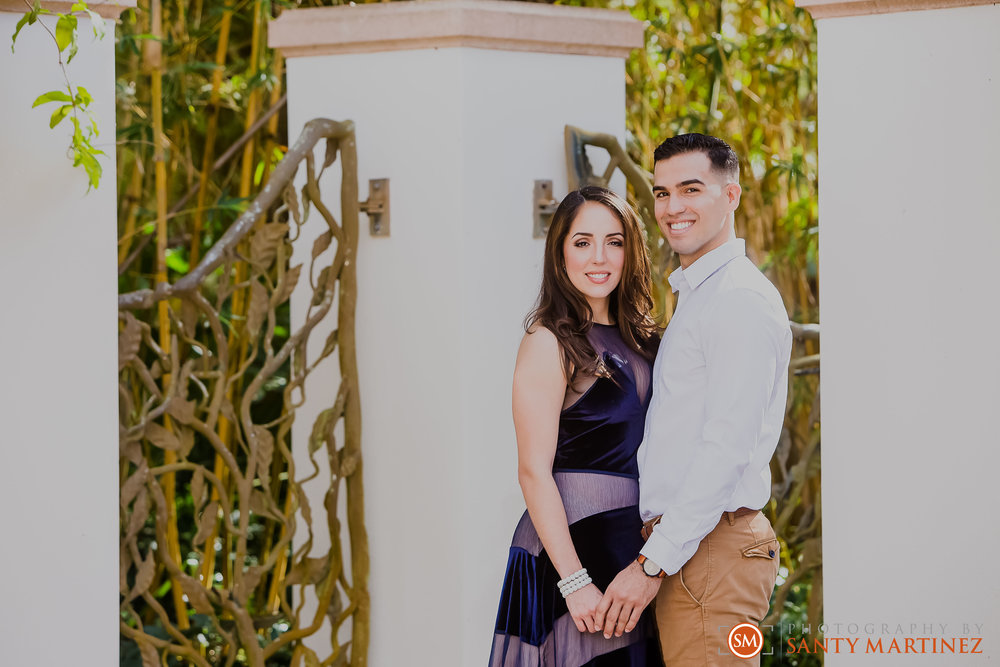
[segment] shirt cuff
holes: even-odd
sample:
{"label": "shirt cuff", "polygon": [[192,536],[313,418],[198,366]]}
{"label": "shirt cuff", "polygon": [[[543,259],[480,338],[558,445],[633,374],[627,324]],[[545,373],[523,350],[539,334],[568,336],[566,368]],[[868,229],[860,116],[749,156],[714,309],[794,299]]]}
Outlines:
{"label": "shirt cuff", "polygon": [[682,556],[681,551],[666,537],[658,533],[655,526],[654,530],[640,551],[640,553],[657,565],[669,576],[679,571],[685,560]]}

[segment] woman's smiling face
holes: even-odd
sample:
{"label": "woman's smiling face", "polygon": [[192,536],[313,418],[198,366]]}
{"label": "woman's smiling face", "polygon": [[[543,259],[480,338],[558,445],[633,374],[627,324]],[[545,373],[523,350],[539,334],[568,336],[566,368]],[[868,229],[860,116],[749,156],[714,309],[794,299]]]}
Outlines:
{"label": "woman's smiling face", "polygon": [[562,245],[565,271],[571,283],[588,301],[596,319],[607,319],[609,297],[620,282],[625,261],[625,243],[623,225],[609,208],[600,203],[588,201],[579,210]]}

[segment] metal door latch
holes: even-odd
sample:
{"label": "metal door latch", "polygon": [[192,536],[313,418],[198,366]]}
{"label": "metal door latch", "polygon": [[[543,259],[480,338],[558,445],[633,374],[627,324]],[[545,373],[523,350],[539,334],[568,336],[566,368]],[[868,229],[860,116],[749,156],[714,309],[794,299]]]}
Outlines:
{"label": "metal door latch", "polygon": [[542,239],[546,237],[553,216],[560,202],[553,197],[552,180],[535,180],[533,198],[534,224],[533,237]]}
{"label": "metal door latch", "polygon": [[369,198],[363,202],[359,202],[359,209],[369,216],[371,236],[390,236],[389,178],[380,179],[369,179]]}

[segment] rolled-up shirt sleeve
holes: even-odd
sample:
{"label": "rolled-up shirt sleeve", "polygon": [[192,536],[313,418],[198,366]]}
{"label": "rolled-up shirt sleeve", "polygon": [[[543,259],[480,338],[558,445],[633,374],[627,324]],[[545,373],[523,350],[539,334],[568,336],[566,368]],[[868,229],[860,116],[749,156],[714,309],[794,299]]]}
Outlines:
{"label": "rolled-up shirt sleeve", "polygon": [[[685,458],[686,469],[675,472],[682,481],[669,507],[663,507],[663,517],[640,552],[670,574],[675,574],[696,551],[700,542],[718,523],[724,511],[738,509],[729,506],[741,480],[757,454],[763,423],[775,399],[775,387],[781,363],[787,364],[787,318],[782,322],[764,296],[752,289],[738,288],[718,294],[697,322],[704,361],[705,387],[704,413],[698,442],[677,442],[678,447],[689,448],[690,455]],[[657,471],[644,471],[644,476],[655,476]],[[658,437],[672,437],[668,432]]]}

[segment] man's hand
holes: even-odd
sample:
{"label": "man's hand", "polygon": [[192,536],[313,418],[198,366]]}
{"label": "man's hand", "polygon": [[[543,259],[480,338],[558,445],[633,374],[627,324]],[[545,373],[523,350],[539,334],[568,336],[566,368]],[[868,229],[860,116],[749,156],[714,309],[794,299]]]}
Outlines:
{"label": "man's hand", "polygon": [[597,631],[603,630],[605,638],[609,638],[613,635],[619,638],[624,633],[631,632],[635,627],[643,610],[657,594],[663,579],[646,575],[637,561],[633,562],[619,573],[608,587],[596,610],[594,618]]}

